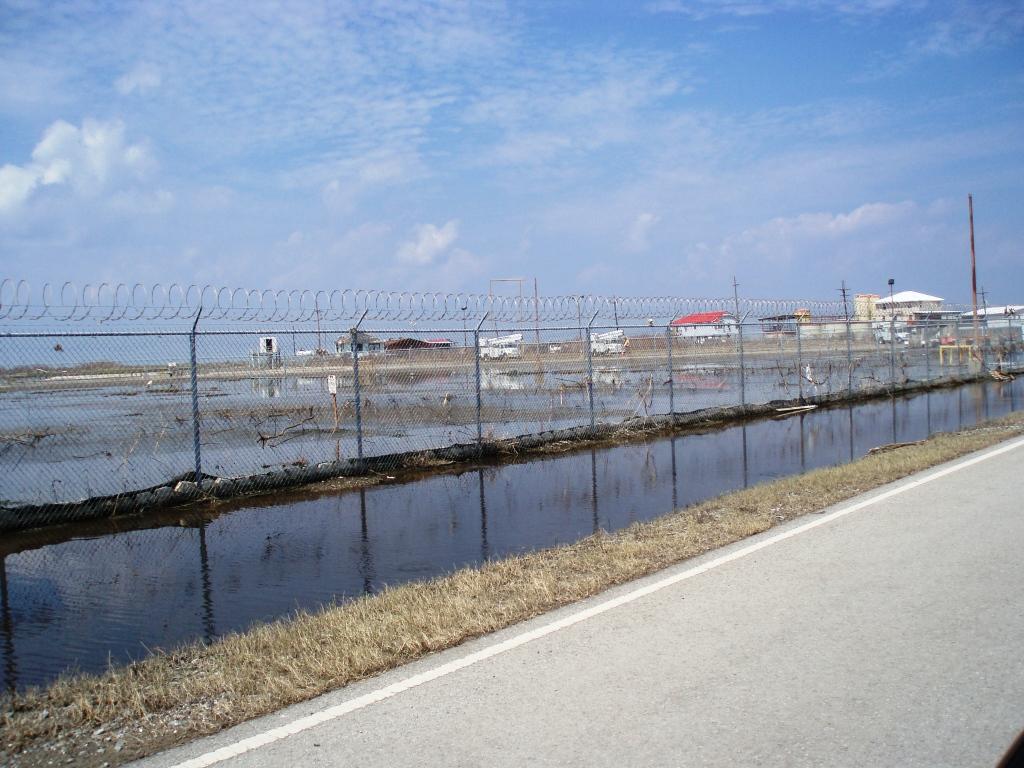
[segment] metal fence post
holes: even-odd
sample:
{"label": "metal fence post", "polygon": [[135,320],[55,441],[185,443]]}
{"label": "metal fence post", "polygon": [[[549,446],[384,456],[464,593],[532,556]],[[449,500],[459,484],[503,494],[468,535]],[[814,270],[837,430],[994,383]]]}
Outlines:
{"label": "metal fence post", "polygon": [[846,352],[848,372],[848,393],[852,394],[853,390],[853,385],[852,380],[853,376],[852,361],[852,350],[851,327],[849,317],[846,320]]}
{"label": "metal fence post", "polygon": [[798,317],[796,324],[797,359],[798,394],[799,402],[803,403],[803,393],[802,352],[802,347],[801,324]]}
{"label": "metal fence post", "polygon": [[194,480],[196,484],[201,486],[202,479],[201,452],[200,418],[198,396],[197,367],[196,338],[196,330],[201,314],[202,308],[200,307],[197,312],[189,337],[190,349],[190,374],[193,434],[194,460]]}
{"label": "metal fence post", "polygon": [[670,325],[666,327],[667,345],[667,351],[669,397],[670,415],[675,413],[674,394],[674,384],[673,347],[672,329]]}
{"label": "metal fence post", "polygon": [[745,365],[744,354],[743,331],[743,325],[741,320],[737,326],[738,332],[739,354],[739,364],[741,405],[745,408],[746,404],[745,385]]}
{"label": "metal fence post", "polygon": [[474,330],[475,383],[476,407],[476,418],[477,436],[478,454],[482,454],[482,401],[481,380],[480,329],[487,318],[488,313],[485,313],[483,318],[479,322]]}
{"label": "metal fence post", "polygon": [[354,403],[356,424],[357,442],[357,457],[360,462],[363,460],[363,437],[361,407],[361,394],[359,370],[358,332],[354,327],[350,332],[350,339],[353,362],[353,375]]}
{"label": "metal fence post", "polygon": [[591,428],[595,428],[595,415],[594,398],[593,375],[591,336],[592,329],[592,325],[597,316],[598,312],[595,312],[586,328],[585,343],[587,367],[587,381],[589,405],[590,423]]}
{"label": "metal fence post", "polygon": [[356,422],[357,442],[357,458],[360,463],[363,459],[363,431],[361,409],[361,389],[359,371],[358,335],[360,326],[368,311],[365,310],[357,323],[350,331],[351,345],[351,350],[353,358],[353,373],[354,405]]}
{"label": "metal fence post", "polygon": [[925,376],[926,382],[930,384],[931,380],[930,351],[931,347],[930,342],[930,336],[932,335],[929,330],[927,323],[925,327],[924,341],[925,363],[926,372]]}
{"label": "metal fence post", "polygon": [[890,352],[890,379],[891,393],[895,394],[896,383],[895,378],[895,347],[896,343],[895,336],[895,313],[890,317],[890,332],[889,336]]}

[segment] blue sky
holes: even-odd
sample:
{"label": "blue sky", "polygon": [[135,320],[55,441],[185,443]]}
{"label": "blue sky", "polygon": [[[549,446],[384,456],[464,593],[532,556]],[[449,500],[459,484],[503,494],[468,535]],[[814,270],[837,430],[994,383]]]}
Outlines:
{"label": "blue sky", "polygon": [[37,282],[48,281],[178,282],[265,288],[372,288],[487,292],[489,277],[538,277],[542,294],[724,295],[736,274],[744,296],[832,298],[842,279],[856,292],[884,292],[890,276],[898,287],[969,301],[968,191],[974,193],[979,277],[991,303],[1024,303],[1024,6],[1019,2],[961,2],[918,0],[656,0],[632,2],[231,2],[133,3],[0,1],[0,273]]}

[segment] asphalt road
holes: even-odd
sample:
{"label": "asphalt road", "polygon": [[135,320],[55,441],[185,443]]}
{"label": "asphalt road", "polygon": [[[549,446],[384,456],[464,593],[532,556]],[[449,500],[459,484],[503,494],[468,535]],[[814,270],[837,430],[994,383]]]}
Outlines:
{"label": "asphalt road", "polygon": [[[849,509],[851,502],[757,537],[763,548],[750,552],[750,540],[620,589],[319,699],[144,761],[142,765],[292,766],[736,765],[835,766],[992,766],[1024,725],[1024,505],[1022,501],[1023,441],[997,455],[831,519],[831,513]],[[856,500],[860,502],[908,485],[905,481]],[[605,611],[601,606],[612,596],[624,603]],[[282,738],[281,726],[302,732]]]}

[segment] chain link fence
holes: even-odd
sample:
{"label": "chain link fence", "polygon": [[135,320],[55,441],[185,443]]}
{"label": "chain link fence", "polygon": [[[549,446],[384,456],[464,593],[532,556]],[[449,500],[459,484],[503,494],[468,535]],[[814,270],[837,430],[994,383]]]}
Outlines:
{"label": "chain link fence", "polygon": [[[571,298],[530,303],[476,297],[475,302],[359,294],[354,306],[336,299],[330,313],[317,295],[259,309],[248,294],[228,293],[207,313],[208,297],[127,302],[86,292],[79,303],[12,306],[0,285],[0,530],[0,690],[47,683],[68,668],[92,672],[194,639],[208,640],[265,621],[510,554],[570,542],[595,530],[614,530],[737,487],[854,458],[876,445],[923,437],[1017,409],[1021,382],[964,387],[904,399],[884,396],[1021,368],[1021,324],[1012,316],[974,325],[955,317],[931,323],[847,322],[841,305],[708,300]],[[371,478],[225,503],[174,506],[210,497],[226,498],[349,475]],[[801,406],[845,401],[849,406],[802,413]],[[746,420],[779,412],[796,418]],[[661,428],[665,439],[636,440]],[[387,482],[401,472],[417,482]],[[595,438],[588,450],[565,452]],[[42,527],[90,518],[71,527]]]}
{"label": "chain link fence", "polygon": [[609,322],[595,309],[589,318],[577,312],[576,323],[543,321],[524,312],[518,320],[463,317],[460,323],[422,329],[408,323],[346,328],[314,320],[258,327],[204,323],[200,314],[183,330],[11,330],[1,333],[0,390],[0,528],[11,529],[133,511],[211,496],[226,497],[345,475],[390,471],[470,458],[499,448],[513,453],[548,443],[612,435],[613,431],[678,424],[682,414],[709,414],[715,409],[765,410],[889,392],[952,381],[1017,365],[1021,355],[1021,324],[1015,317],[973,328],[956,320],[913,324],[814,319],[808,314],[771,315],[739,323],[724,311],[659,320]]}

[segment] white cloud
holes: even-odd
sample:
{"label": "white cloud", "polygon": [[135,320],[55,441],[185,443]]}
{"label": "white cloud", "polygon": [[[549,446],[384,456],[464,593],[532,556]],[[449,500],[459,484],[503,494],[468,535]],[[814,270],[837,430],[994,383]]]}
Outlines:
{"label": "white cloud", "polygon": [[678,59],[656,52],[640,52],[622,49],[547,52],[526,66],[512,70],[507,77],[487,83],[467,100],[461,119],[474,132],[483,130],[495,140],[482,143],[479,163],[483,165],[525,166],[531,170],[546,171],[564,161],[578,162],[604,148],[643,140],[651,134],[651,115],[682,94],[692,76]]}
{"label": "white cloud", "polygon": [[703,20],[714,17],[725,17],[746,18],[764,16],[784,12],[799,12],[804,11],[831,12],[842,16],[859,17],[883,14],[894,11],[905,11],[924,7],[927,0],[734,0],[655,0],[643,6],[649,13],[685,15],[696,20]]}
{"label": "white cloud", "polygon": [[428,286],[432,288],[439,284],[443,285],[464,287],[468,285],[474,285],[477,278],[484,273],[485,260],[467,250],[455,247],[439,269],[439,279],[433,277],[427,281]]}
{"label": "white cloud", "polygon": [[810,243],[834,242],[883,228],[906,219],[919,210],[918,206],[910,200],[898,203],[871,203],[863,205],[847,213],[831,213],[825,212],[803,213],[793,217],[777,217],[761,225],[725,239],[720,249],[723,254],[759,256],[782,261],[788,260],[797,249]]}
{"label": "white cloud", "polygon": [[158,189],[151,191],[142,191],[134,189],[116,192],[112,194],[109,200],[110,209],[123,214],[156,215],[164,213],[174,207],[176,201],[173,193],[166,189]]}
{"label": "white cloud", "polygon": [[209,211],[225,209],[237,201],[238,195],[232,188],[221,185],[210,185],[195,190],[191,198],[198,208]]}
{"label": "white cloud", "polygon": [[0,213],[14,209],[25,202],[39,183],[39,174],[34,170],[12,165],[4,165],[0,170]]}
{"label": "white cloud", "polygon": [[351,214],[364,197],[382,188],[400,186],[425,175],[423,163],[417,153],[408,148],[398,151],[381,151],[342,160],[331,160],[292,170],[284,175],[283,182],[286,187],[300,189],[319,189],[320,199],[327,210],[333,214]]}
{"label": "white cloud", "polygon": [[894,249],[909,240],[934,241],[930,226],[934,214],[911,201],[894,203],[879,202],[862,205],[848,212],[809,212],[790,217],[778,217],[724,238],[716,244],[698,242],[685,253],[686,272],[695,278],[712,272],[752,275],[772,270],[779,272],[797,261],[843,271],[865,268],[869,262],[890,258]]}
{"label": "white cloud", "polygon": [[454,243],[458,236],[459,221],[451,220],[439,228],[432,224],[425,224],[418,227],[414,239],[405,242],[399,247],[396,257],[399,263],[412,266],[429,266]]}
{"label": "white cloud", "polygon": [[628,251],[635,252],[642,252],[648,250],[650,246],[649,239],[650,230],[660,221],[660,217],[650,212],[642,212],[636,216],[629,228],[626,238],[625,246]]}
{"label": "white cloud", "polygon": [[601,283],[607,280],[613,276],[613,271],[605,262],[598,262],[589,265],[580,271],[576,277],[577,282],[589,286],[596,283]]}
{"label": "white cloud", "polygon": [[908,55],[921,58],[929,56],[959,57],[983,49],[1003,46],[1024,35],[1024,9],[1019,2],[997,2],[993,3],[967,3],[949,18],[934,23],[923,38],[911,42],[908,48]]}
{"label": "white cloud", "polygon": [[153,165],[153,158],[145,144],[128,144],[125,139],[125,125],[119,121],[103,122],[86,118],[80,128],[60,119],[48,127],[31,154],[31,161],[23,166],[5,165],[0,171],[0,212],[9,211],[27,201],[41,186],[68,186],[82,196],[92,196],[122,181],[142,177]]}
{"label": "white cloud", "polygon": [[918,31],[898,50],[878,52],[869,60],[865,71],[854,78],[855,82],[866,83],[906,73],[912,66],[931,59],[958,59],[983,51],[1003,48],[1014,44],[1024,36],[1024,7],[1017,1],[998,0],[993,2],[962,2],[952,4],[948,12],[930,21]]}
{"label": "white cloud", "polygon": [[115,84],[117,91],[123,95],[129,95],[136,92],[143,93],[158,88],[162,81],[161,74],[157,68],[147,63],[139,63],[134,69],[118,78]]}

